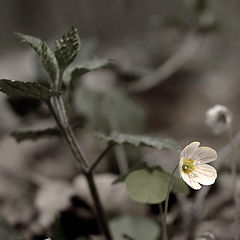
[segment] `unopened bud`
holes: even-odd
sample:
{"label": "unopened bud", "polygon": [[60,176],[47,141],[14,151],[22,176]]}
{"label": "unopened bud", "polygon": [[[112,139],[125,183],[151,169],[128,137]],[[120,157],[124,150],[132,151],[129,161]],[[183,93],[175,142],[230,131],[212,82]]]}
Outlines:
{"label": "unopened bud", "polygon": [[213,107],[207,110],[206,115],[206,124],[212,129],[215,134],[219,134],[224,131],[230,128],[232,123],[233,115],[231,111],[226,107],[222,105],[214,105]]}

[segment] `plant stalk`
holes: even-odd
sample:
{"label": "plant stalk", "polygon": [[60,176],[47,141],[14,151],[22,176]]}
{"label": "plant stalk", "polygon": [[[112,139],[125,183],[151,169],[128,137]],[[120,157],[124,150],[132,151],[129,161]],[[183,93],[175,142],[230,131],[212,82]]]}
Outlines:
{"label": "plant stalk", "polygon": [[170,193],[172,188],[173,178],[176,171],[178,167],[178,163],[172,172],[168,186],[167,192],[167,196],[165,202],[164,214],[163,219],[163,234],[162,239],[164,240],[168,240],[167,227],[167,220],[168,206]]}
{"label": "plant stalk", "polygon": [[100,199],[92,173],[92,171],[88,165],[88,161],[79,144],[78,143],[74,133],[73,132],[72,128],[69,123],[64,103],[62,96],[52,97],[52,102],[48,102],[48,106],[55,120],[71,151],[76,160],[77,164],[83,172],[83,173],[86,178],[95,207],[96,212],[96,216],[101,230],[107,240],[112,240],[111,234],[108,226],[105,214]]}

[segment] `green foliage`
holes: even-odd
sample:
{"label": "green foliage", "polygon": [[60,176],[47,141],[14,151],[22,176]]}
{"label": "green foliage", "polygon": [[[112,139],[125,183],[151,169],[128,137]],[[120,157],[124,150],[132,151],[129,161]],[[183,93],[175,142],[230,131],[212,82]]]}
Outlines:
{"label": "green foliage", "polygon": [[156,169],[150,170],[145,169],[141,169],[133,172],[128,175],[125,181],[126,185],[126,188],[129,195],[132,199],[138,202],[152,204],[160,203],[164,201],[166,199],[169,182],[169,176],[165,173]]}
{"label": "green foliage", "polygon": [[55,55],[57,59],[60,69],[63,70],[74,60],[77,54],[80,49],[80,41],[78,33],[77,28],[73,27],[66,33],[65,33],[59,41],[56,41],[56,44]]}
{"label": "green foliage", "polygon": [[156,138],[147,136],[139,135],[126,134],[118,133],[113,133],[109,136],[103,134],[99,134],[100,139],[102,139],[110,143],[119,144],[129,144],[133,145],[137,147],[139,146],[143,146],[155,148],[160,150],[164,149],[178,151],[179,147],[175,141],[171,139],[165,138]]}
{"label": "green foliage", "polygon": [[21,142],[27,140],[37,140],[44,137],[51,137],[60,136],[60,132],[58,128],[54,127],[56,128],[49,128],[41,130],[37,130],[21,131],[13,131],[11,134],[12,138],[13,136],[17,142]]}
{"label": "green foliage", "polygon": [[111,63],[109,61],[105,59],[96,58],[94,59],[77,62],[75,62],[68,67],[66,69],[63,75],[63,80],[66,85],[70,85],[74,82],[73,81],[77,79],[86,73],[90,72],[90,71],[102,68],[107,66]]}
{"label": "green foliage", "polygon": [[[125,93],[120,89],[113,89],[104,95],[86,88],[87,87],[78,87],[74,94],[74,103],[77,111],[85,115],[93,127],[97,130],[103,132],[107,132],[111,131],[110,124],[111,120],[115,122],[121,132],[133,132],[138,133],[143,131],[145,124],[146,115],[144,110],[137,102],[132,99]],[[105,107],[104,105],[105,101],[104,100],[108,101],[110,107]],[[104,109],[110,112],[104,111]]]}
{"label": "green foliage", "polygon": [[60,95],[60,93],[49,89],[42,85],[38,83],[34,82],[25,82],[2,79],[0,81],[0,91],[10,96],[11,97],[27,97],[39,99],[47,101],[52,97],[55,96]]}
{"label": "green foliage", "polygon": [[55,87],[58,86],[59,82],[59,69],[57,60],[54,54],[51,50],[47,45],[45,42],[43,42],[41,47],[42,49],[41,56],[41,60],[43,65],[45,69],[49,75],[50,79],[51,79],[53,84]]}
{"label": "green foliage", "polygon": [[16,231],[12,227],[6,220],[4,217],[0,216],[0,240],[19,240],[21,239],[18,235]]}
{"label": "green foliage", "polygon": [[140,216],[128,215],[124,215],[122,216],[111,220],[109,225],[112,233],[113,237],[114,240],[122,240],[125,238],[122,236],[128,236],[128,237],[124,239],[145,240],[157,240],[160,235],[160,230],[159,226],[156,222],[149,218]]}
{"label": "green foliage", "polygon": [[34,49],[39,55],[41,55],[42,47],[42,40],[36,37],[35,37],[28,35],[20,33],[15,33],[15,34],[21,42],[28,45]]}
{"label": "green foliage", "polygon": [[[129,195],[132,199],[138,202],[145,203],[153,204],[162,202],[166,199],[168,187],[169,186],[172,175],[163,171],[160,167],[149,168],[146,163],[144,164],[139,164],[139,170],[131,170],[125,175],[119,177],[114,183],[116,183],[125,180],[126,188]],[[172,186],[171,191],[176,194],[180,194],[187,195],[189,192],[189,188],[179,177],[173,176],[172,182]]]}
{"label": "green foliage", "polygon": [[125,181],[126,177],[132,172],[138,170],[148,168],[148,167],[147,163],[143,161],[140,161],[138,162],[131,168],[129,172],[121,175],[116,179],[115,180],[112,184],[115,184]]}
{"label": "green foliage", "polygon": [[[189,194],[189,188],[184,181],[180,178],[176,176],[173,177],[172,186],[172,192],[176,194],[180,194],[187,195]],[[171,177],[170,174],[169,177]]]}

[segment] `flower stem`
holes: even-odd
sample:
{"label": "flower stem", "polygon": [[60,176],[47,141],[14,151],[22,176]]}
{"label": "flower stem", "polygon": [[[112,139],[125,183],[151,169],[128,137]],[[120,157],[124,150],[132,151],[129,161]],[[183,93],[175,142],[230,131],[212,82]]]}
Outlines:
{"label": "flower stem", "polygon": [[169,185],[168,183],[167,196],[165,201],[165,205],[163,219],[163,234],[162,239],[164,240],[168,240],[167,227],[167,220],[168,206],[170,193],[172,188],[173,180],[174,175],[178,167],[178,163],[172,172],[170,178]]}
{"label": "flower stem", "polygon": [[68,145],[73,154],[78,165],[83,172],[83,173],[86,178],[95,206],[97,219],[102,232],[107,240],[112,240],[111,234],[108,226],[104,210],[103,209],[92,173],[92,169],[89,167],[87,158],[86,157],[77,141],[72,129],[69,123],[64,103],[62,96],[52,97],[52,102],[47,103],[50,110]]}

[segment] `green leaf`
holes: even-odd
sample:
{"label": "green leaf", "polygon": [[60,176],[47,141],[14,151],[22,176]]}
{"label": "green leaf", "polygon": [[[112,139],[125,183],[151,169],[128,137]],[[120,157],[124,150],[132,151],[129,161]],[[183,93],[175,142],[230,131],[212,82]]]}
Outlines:
{"label": "green leaf", "polygon": [[66,69],[63,74],[63,80],[66,85],[70,85],[73,81],[77,79],[83,75],[88,72],[108,66],[110,63],[108,60],[104,59],[99,59],[95,58],[97,59],[93,59],[82,62],[78,62],[73,64],[66,68]]}
{"label": "green leaf", "polygon": [[159,224],[158,224],[153,220],[149,218],[140,216],[128,215],[124,215],[122,216],[111,220],[109,224],[112,235],[114,240],[122,240],[125,238],[122,236],[128,236],[128,239],[141,240],[156,240],[158,239],[160,235],[160,231]]}
{"label": "green leaf", "polygon": [[146,168],[148,168],[148,166],[146,162],[142,161],[141,161],[139,162],[138,162],[131,168],[129,172],[126,173],[121,175],[116,179],[114,181],[112,184],[115,184],[125,181],[126,177],[132,172],[138,170]]}
{"label": "green leaf", "polygon": [[55,56],[51,50],[47,45],[46,42],[44,42],[40,39],[32,36],[19,33],[16,33],[16,36],[20,39],[22,43],[25,43],[33,48],[38,54],[41,58],[42,65],[43,65],[54,85],[55,86],[57,86],[59,78],[59,68],[57,60]]}
{"label": "green leaf", "polygon": [[42,47],[41,48],[42,42],[42,40],[36,37],[20,33],[15,33],[15,34],[19,40],[23,43],[28,45],[34,49],[39,55],[41,55]]}
{"label": "green leaf", "polygon": [[34,82],[29,82],[15,81],[11,80],[1,79],[0,82],[0,91],[10,96],[11,97],[26,97],[35,98],[47,101],[53,96],[61,95],[60,94],[60,93],[49,89],[42,85],[38,83]]}
{"label": "green leaf", "polygon": [[173,177],[172,188],[172,192],[175,194],[179,194],[188,195],[189,193],[189,188],[184,181],[180,178],[176,176]]}
{"label": "green leaf", "polygon": [[41,46],[42,51],[41,54],[41,60],[44,67],[53,83],[54,86],[56,86],[58,85],[59,77],[59,69],[57,60],[55,57],[55,56],[51,50],[44,41]]}
{"label": "green leaf", "polygon": [[[61,133],[58,127],[51,127],[53,128],[48,128],[39,130],[35,130],[19,131],[13,131],[11,134],[12,138],[13,136],[17,142],[21,142],[27,140],[39,140],[40,138],[49,137],[61,137]],[[73,127],[73,129],[78,129],[83,127],[85,125],[81,123],[82,124],[75,124],[71,127]]]}
{"label": "green leaf", "polygon": [[21,239],[18,235],[14,228],[8,223],[4,217],[0,216],[0,240],[19,240]]}
{"label": "green leaf", "polygon": [[62,70],[64,70],[75,58],[80,48],[80,41],[78,33],[77,28],[73,27],[66,33],[65,33],[59,41],[56,41],[56,46],[55,55],[57,59],[59,65]]}
{"label": "green leaf", "polygon": [[13,131],[11,134],[12,138],[13,136],[17,142],[21,142],[25,140],[37,140],[44,137],[51,137],[60,136],[61,134],[58,128],[54,127],[56,128],[49,128],[41,130],[37,130],[21,131]]}
{"label": "green leaf", "polygon": [[155,148],[160,150],[165,149],[177,151],[179,151],[179,147],[177,143],[174,140],[166,138],[159,138],[140,135],[124,134],[114,132],[116,133],[113,133],[109,136],[102,134],[98,134],[99,138],[104,140],[110,143],[121,144],[130,144],[138,147],[139,146],[143,146]]}
{"label": "green leaf", "polygon": [[142,169],[133,172],[128,175],[125,181],[127,191],[130,198],[138,202],[152,204],[160,203],[164,201],[166,199],[169,182],[169,176],[165,173],[156,169],[151,170],[151,171],[146,169]]}
{"label": "green leaf", "polygon": [[[102,93],[99,93],[82,86],[79,86],[74,92],[74,105],[76,109],[79,113],[84,114],[91,124],[97,131],[104,132],[108,132],[111,130],[110,127],[111,115],[114,117],[113,121],[115,122],[120,132],[131,132],[138,133],[142,132],[145,126],[146,120],[146,114],[144,108],[133,99],[128,96],[123,90],[116,88],[103,95]],[[107,108],[103,103],[108,102],[111,108]],[[104,106],[107,111],[102,111]],[[105,97],[107,101],[102,101]],[[111,114],[109,117],[108,110]]]}

